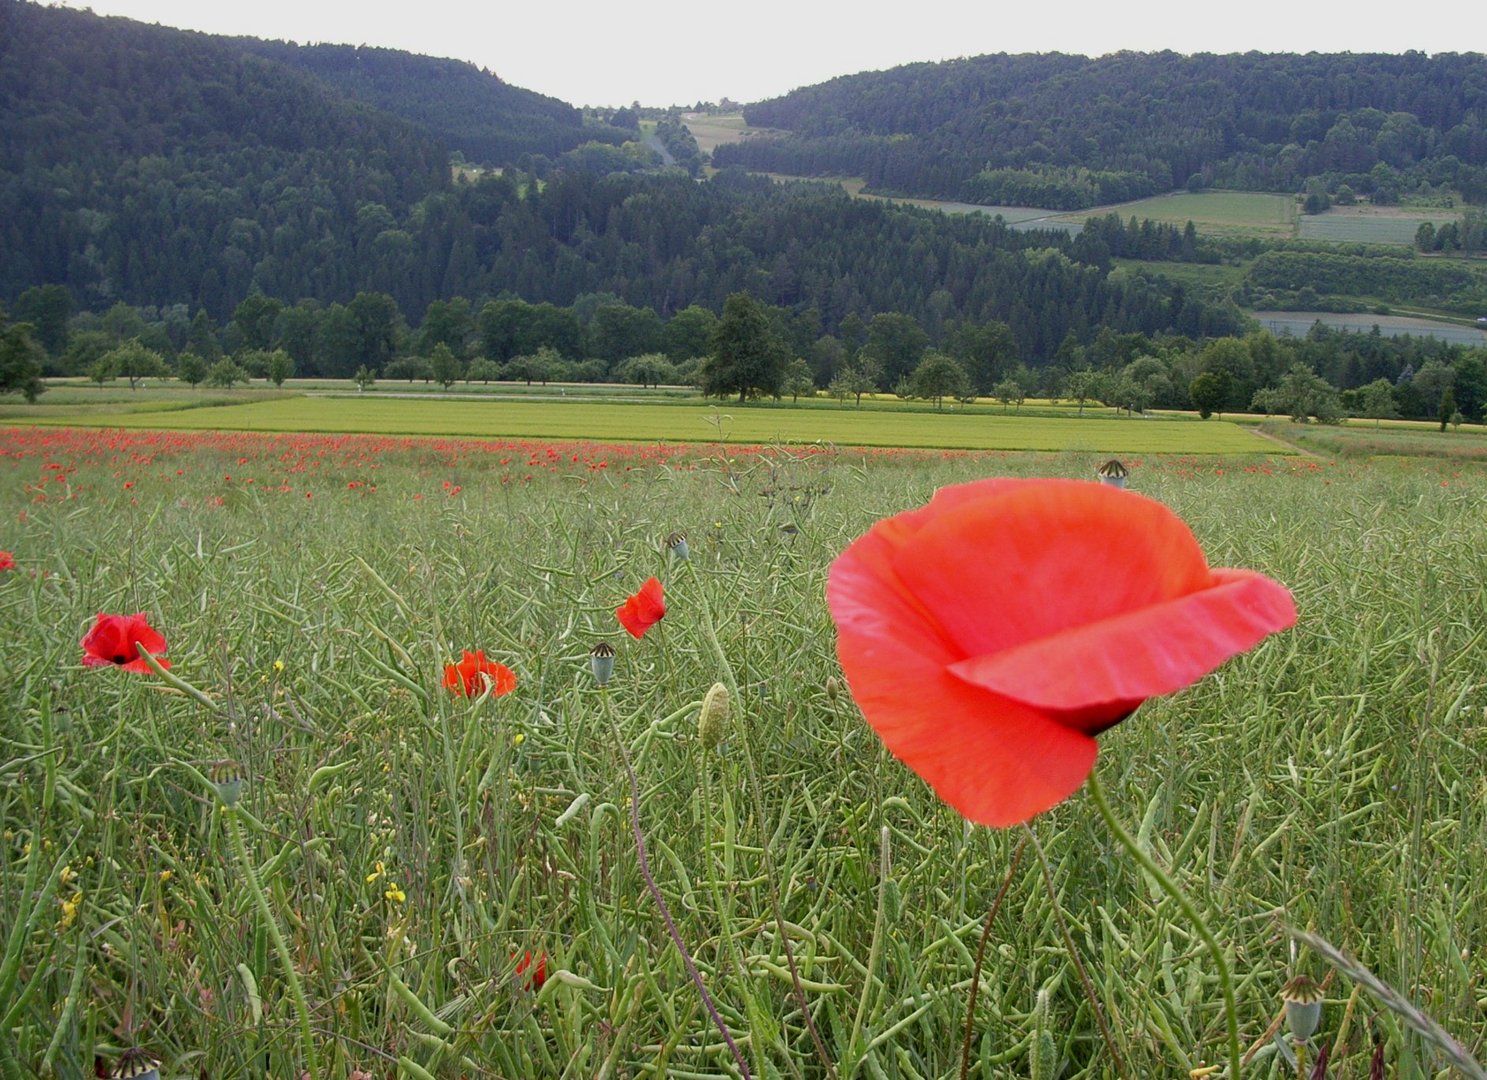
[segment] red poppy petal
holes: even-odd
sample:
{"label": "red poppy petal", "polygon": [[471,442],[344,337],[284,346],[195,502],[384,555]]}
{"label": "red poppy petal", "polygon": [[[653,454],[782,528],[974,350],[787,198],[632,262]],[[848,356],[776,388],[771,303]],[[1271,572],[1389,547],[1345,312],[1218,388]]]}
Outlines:
{"label": "red poppy petal", "polygon": [[[152,673],[153,669],[142,657],[121,665],[123,670],[138,673]],[[162,669],[169,669],[172,665],[167,659],[157,657],[156,661]]]}
{"label": "red poppy petal", "polygon": [[1182,689],[1270,634],[1295,624],[1296,612],[1291,594],[1283,586],[1253,571],[1220,569],[1211,572],[1216,585],[1191,594],[953,664],[948,670],[966,682],[1042,709],[1072,710],[1107,702],[1132,702]]}
{"label": "red poppy petal", "polygon": [[992,826],[1014,825],[1060,802],[1080,786],[1094,764],[1095,740],[1022,704],[966,684],[946,672],[946,666],[961,658],[890,569],[895,527],[889,519],[850,546],[833,564],[828,581],[828,602],[839,628],[838,653],[852,695],[889,750],[930,783],[937,795],[969,819]]}
{"label": "red poppy petal", "polygon": [[1093,767],[1098,747],[1094,739],[1027,706],[965,684],[944,671],[920,664],[886,665],[876,662],[872,644],[843,637],[839,642],[839,653],[848,684],[864,715],[890,751],[925,780],[941,799],[970,820],[999,828],[1020,823],[1057,804],[1079,788]]}
{"label": "red poppy petal", "polygon": [[1204,588],[1211,581],[1202,551],[1187,526],[1169,508],[1145,497],[1082,481],[1046,481],[993,490],[980,500],[960,497],[903,543],[892,559],[893,570],[965,657],[988,654]]}
{"label": "red poppy petal", "polygon": [[140,613],[131,617],[126,632],[129,639],[135,644],[144,648],[152,654],[158,655],[167,651],[167,643],[164,636],[149,625],[144,614]]}

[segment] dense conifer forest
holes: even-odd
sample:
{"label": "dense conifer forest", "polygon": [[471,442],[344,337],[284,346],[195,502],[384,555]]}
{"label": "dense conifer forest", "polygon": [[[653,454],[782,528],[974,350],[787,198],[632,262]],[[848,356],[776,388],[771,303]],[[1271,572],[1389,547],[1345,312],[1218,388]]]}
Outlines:
{"label": "dense conifer forest", "polygon": [[1344,184],[1382,204],[1423,189],[1456,188],[1470,201],[1487,202],[1487,59],[1480,53],[1179,55],[1122,52],[1095,59],[1057,54],[993,55],[844,76],[745,108],[749,124],[787,131],[787,138],[756,138],[718,148],[716,162],[796,175],[860,176],[879,192],[997,204],[1073,209],[1120,201],[1185,187],[1281,191]]}

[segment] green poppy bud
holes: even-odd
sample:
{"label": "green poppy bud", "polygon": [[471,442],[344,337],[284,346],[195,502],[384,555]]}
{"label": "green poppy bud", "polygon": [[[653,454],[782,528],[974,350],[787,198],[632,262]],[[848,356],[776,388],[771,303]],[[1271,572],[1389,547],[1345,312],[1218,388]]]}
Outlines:
{"label": "green poppy bud", "polygon": [[722,683],[715,683],[705,696],[698,718],[698,734],[699,740],[704,749],[714,749],[723,738],[729,716],[730,702],[728,690]]}
{"label": "green poppy bud", "polygon": [[665,542],[673,558],[682,561],[689,560],[689,550],[685,532],[679,531],[674,531],[667,536]]}

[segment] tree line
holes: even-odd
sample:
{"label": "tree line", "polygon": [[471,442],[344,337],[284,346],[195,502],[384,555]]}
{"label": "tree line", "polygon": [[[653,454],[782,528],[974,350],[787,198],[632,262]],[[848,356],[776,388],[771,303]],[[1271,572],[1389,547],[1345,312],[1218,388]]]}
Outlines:
{"label": "tree line", "polygon": [[279,385],[294,376],[350,379],[365,387],[383,379],[432,382],[559,381],[692,385],[711,396],[748,398],[827,394],[860,405],[864,395],[886,393],[943,404],[989,397],[1018,409],[1029,396],[1058,397],[1139,412],[1154,408],[1195,409],[1204,414],[1250,410],[1332,421],[1348,415],[1482,421],[1487,398],[1487,352],[1422,337],[1348,333],[1317,325],[1301,339],[1258,331],[1203,340],[1167,333],[1120,332],[1106,326],[1083,343],[1070,334],[1050,358],[1029,357],[1005,322],[954,322],[936,337],[905,312],[881,312],[866,320],[850,315],[834,333],[825,333],[818,315],[766,303],[742,291],[728,297],[720,314],[692,305],[664,321],[652,310],[631,307],[613,295],[589,294],[570,307],[500,297],[477,306],[462,297],[432,302],[417,325],[409,325],[387,294],[359,294],[349,305],[285,304],[257,293],[243,300],[225,326],[183,308],[137,309],[119,303],[104,313],[74,312],[65,288],[46,286],[26,290],[9,319],[0,317],[0,373],[5,389],[36,398],[43,374],[83,375],[98,383],[174,377],[189,384],[231,387],[258,377]]}

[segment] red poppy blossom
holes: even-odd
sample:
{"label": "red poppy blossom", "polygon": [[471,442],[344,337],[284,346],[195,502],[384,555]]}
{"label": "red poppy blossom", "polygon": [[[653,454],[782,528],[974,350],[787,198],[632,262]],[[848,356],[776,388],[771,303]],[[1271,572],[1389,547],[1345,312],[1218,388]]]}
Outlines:
{"label": "red poppy blossom", "polygon": [[1082,481],[992,479],[941,489],[928,505],[880,521],[842,553],[830,568],[826,597],[838,630],[838,655],[853,696],[889,750],[922,776],[942,799],[972,821],[995,826],[1015,825],[1060,802],[1085,782],[1096,757],[1095,735],[1125,718],[1146,698],[1179,690],[1297,618],[1288,590],[1252,570],[1211,569],[1187,525],[1162,504],[1136,494]]}
{"label": "red poppy blossom", "polygon": [[492,697],[499,697],[514,689],[517,681],[513,672],[501,663],[488,660],[482,650],[474,652],[465,650],[458,664],[445,665],[443,683],[453,693],[471,697],[480,696],[490,685]]}
{"label": "red poppy blossom", "polygon": [[545,951],[539,951],[534,959],[533,954],[529,951],[524,951],[515,968],[515,974],[525,990],[541,990],[547,976],[547,956]]}
{"label": "red poppy blossom", "polygon": [[640,639],[649,628],[661,620],[666,613],[662,583],[652,575],[638,591],[628,597],[624,604],[616,610],[618,621],[635,638]]}
{"label": "red poppy blossom", "polygon": [[16,565],[13,554],[11,551],[0,550],[0,571],[12,571],[16,569]]}
{"label": "red poppy blossom", "polygon": [[141,647],[157,658],[157,662],[164,668],[170,667],[170,662],[158,658],[168,649],[165,637],[150,626],[144,613],[127,616],[98,613],[95,624],[82,639],[83,664],[90,667],[117,666],[131,672],[148,673],[153,670],[140,654]]}

